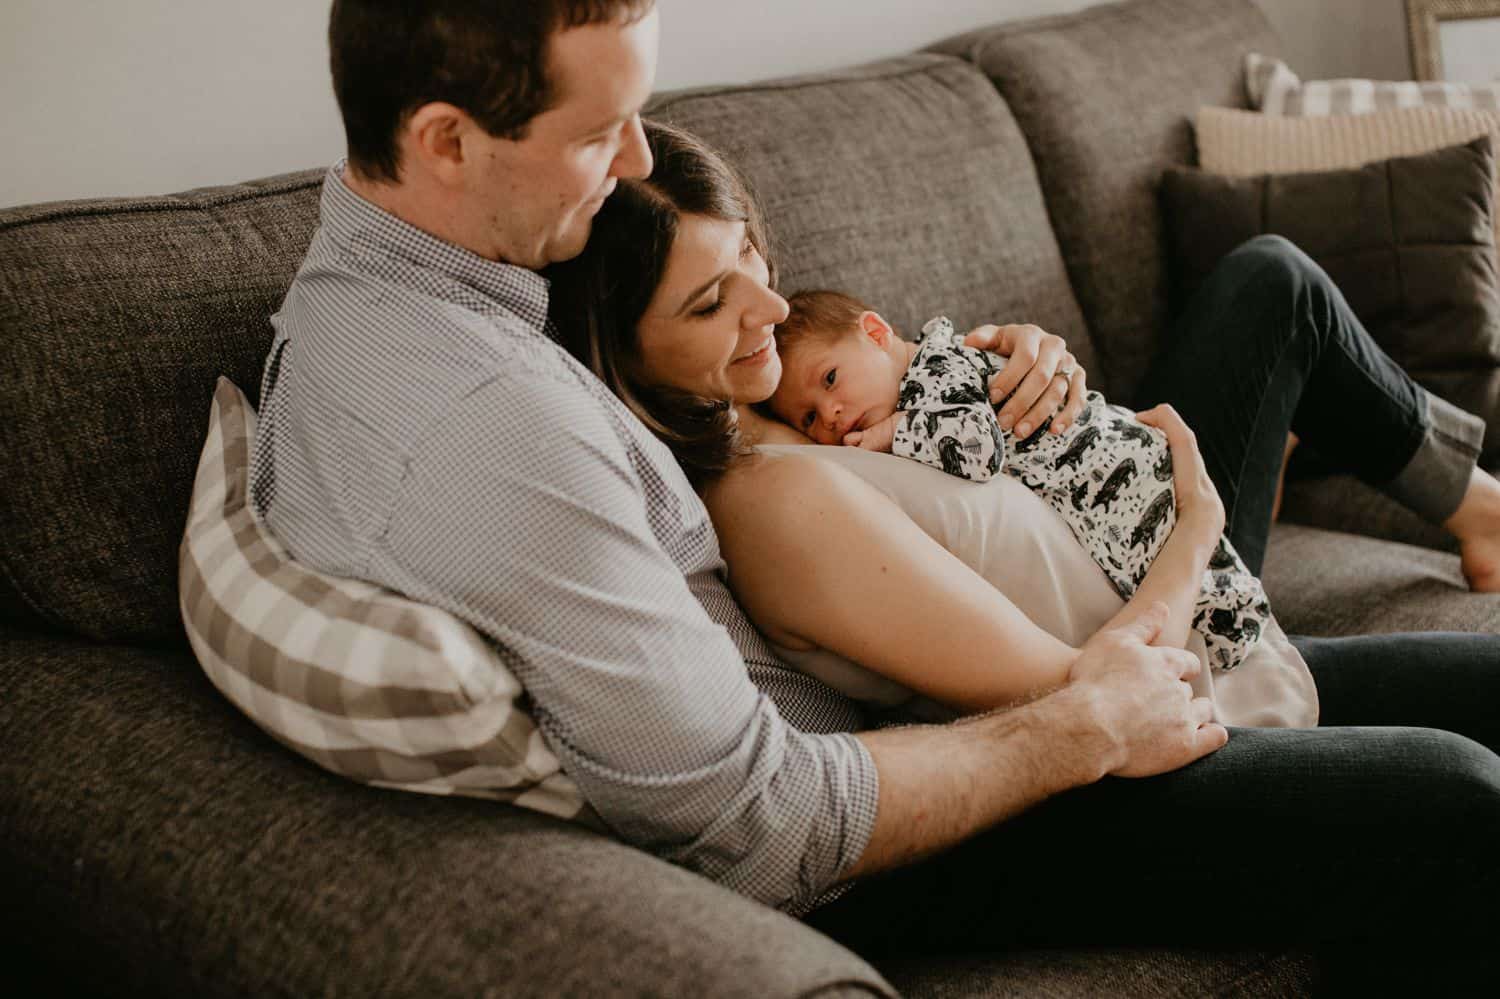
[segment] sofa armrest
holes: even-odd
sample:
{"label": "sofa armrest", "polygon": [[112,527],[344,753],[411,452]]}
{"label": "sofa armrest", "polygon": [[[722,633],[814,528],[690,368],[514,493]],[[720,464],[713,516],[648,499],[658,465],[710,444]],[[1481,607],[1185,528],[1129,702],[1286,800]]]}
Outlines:
{"label": "sofa armrest", "polygon": [[587,995],[708,994],[725,996],[894,995],[889,985],[863,961],[801,923],[634,849],[580,828],[503,805],[374,789],[331,776],[279,746],[220,698],[185,651],[155,651],[61,640],[0,636],[0,877],[24,903],[5,907],[0,927],[22,958],[85,987],[154,994]]}

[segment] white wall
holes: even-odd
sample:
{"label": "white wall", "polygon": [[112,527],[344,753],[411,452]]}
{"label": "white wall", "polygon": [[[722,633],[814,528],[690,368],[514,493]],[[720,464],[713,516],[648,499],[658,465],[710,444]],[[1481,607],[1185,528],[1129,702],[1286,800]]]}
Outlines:
{"label": "white wall", "polygon": [[[325,164],[342,152],[342,134],[326,71],[327,0],[0,0],[0,206],[66,198],[157,193],[233,181]],[[815,70],[902,52],[953,33],[997,20],[1079,9],[1093,0],[691,0],[659,0],[664,22],[658,84],[662,89]],[[1285,37],[1296,69],[1309,77],[1328,74],[1406,76],[1405,37],[1400,0],[1259,0]]]}

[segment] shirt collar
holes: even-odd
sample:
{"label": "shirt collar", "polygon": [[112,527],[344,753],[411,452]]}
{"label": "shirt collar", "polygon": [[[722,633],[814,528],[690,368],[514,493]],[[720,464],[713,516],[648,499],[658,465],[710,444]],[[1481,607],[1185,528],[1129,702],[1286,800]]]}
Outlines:
{"label": "shirt collar", "polygon": [[382,254],[395,255],[418,267],[430,270],[470,288],[539,330],[547,325],[549,282],[541,274],[520,266],[489,260],[457,245],[441,239],[389,213],[352,191],[343,181],[347,160],[341,159],[328,170],[320,200],[320,223],[334,241],[361,254],[374,250]]}

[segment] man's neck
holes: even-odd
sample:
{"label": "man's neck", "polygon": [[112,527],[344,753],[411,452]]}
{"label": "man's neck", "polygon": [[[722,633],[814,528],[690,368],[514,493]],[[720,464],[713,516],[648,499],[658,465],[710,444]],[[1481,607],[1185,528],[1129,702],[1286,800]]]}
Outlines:
{"label": "man's neck", "polygon": [[445,209],[432,195],[417,190],[414,185],[406,183],[387,183],[365,178],[347,162],[340,177],[346,188],[359,197],[392,216],[436,238],[492,260],[497,258],[484,248],[474,246],[454,220],[459,213]]}

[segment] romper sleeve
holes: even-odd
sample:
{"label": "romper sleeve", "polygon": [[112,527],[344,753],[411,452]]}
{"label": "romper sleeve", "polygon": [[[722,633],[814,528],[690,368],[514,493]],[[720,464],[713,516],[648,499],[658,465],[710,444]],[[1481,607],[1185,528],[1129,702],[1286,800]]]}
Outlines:
{"label": "romper sleeve", "polygon": [[901,383],[898,405],[903,414],[895,426],[891,453],[928,464],[956,476],[979,482],[987,481],[1000,471],[1006,452],[1006,437],[988,400],[986,376],[963,353],[949,320],[940,317],[926,324],[922,341]]}

